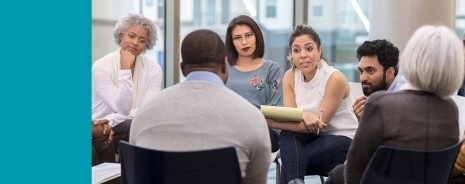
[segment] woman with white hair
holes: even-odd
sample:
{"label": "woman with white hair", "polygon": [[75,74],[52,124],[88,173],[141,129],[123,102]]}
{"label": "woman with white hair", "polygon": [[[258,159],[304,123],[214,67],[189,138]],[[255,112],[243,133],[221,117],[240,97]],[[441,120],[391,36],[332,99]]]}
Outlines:
{"label": "woman with white hair", "polygon": [[157,31],[155,26],[148,18],[138,15],[130,15],[119,20],[116,24],[113,33],[116,42],[120,47],[115,51],[98,60],[93,64],[92,71],[92,120],[105,119],[109,121],[108,125],[114,130],[113,139],[115,143],[116,150],[119,140],[124,140],[128,141],[131,122],[133,116],[144,100],[159,93],[161,89],[162,77],[162,71],[160,65],[141,54],[154,47],[157,40]]}
{"label": "woman with white hair", "polygon": [[[344,171],[345,183],[359,183],[363,173],[371,157],[379,146],[385,145],[410,149],[440,149],[455,145],[459,140],[459,114],[457,105],[449,96],[455,93],[462,83],[462,77],[456,77],[464,75],[464,58],[462,45],[455,33],[445,26],[432,26],[428,25],[420,28],[411,37],[402,53],[399,63],[400,72],[408,82],[400,92],[389,92],[382,91],[373,93],[368,100],[357,131],[347,154],[347,160]],[[333,174],[339,173],[333,170]]]}

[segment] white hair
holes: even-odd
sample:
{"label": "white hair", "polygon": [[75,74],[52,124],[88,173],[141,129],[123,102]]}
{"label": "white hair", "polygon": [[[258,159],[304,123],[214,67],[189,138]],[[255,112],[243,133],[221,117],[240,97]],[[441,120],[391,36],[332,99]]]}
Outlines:
{"label": "white hair", "polygon": [[147,50],[151,50],[155,45],[158,38],[157,35],[157,30],[155,24],[149,19],[141,15],[135,14],[130,14],[126,17],[124,17],[119,20],[118,21],[115,25],[115,27],[113,31],[113,35],[116,43],[120,46],[122,36],[125,31],[131,27],[135,25],[137,25],[141,26],[146,30],[148,35],[146,49],[145,47],[144,52]]}
{"label": "white hair", "polygon": [[447,27],[443,26],[437,26],[425,25],[416,30],[416,31],[410,39],[401,55],[399,63],[400,72],[411,85],[416,88],[433,93],[442,98],[446,98],[456,92],[463,82],[464,71],[465,67],[464,60],[464,53],[462,44],[455,33]]}

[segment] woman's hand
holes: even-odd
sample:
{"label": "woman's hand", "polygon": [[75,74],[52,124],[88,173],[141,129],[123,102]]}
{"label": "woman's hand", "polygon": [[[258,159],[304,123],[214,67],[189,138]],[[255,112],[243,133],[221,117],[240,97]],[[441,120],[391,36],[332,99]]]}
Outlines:
{"label": "woman's hand", "polygon": [[120,59],[121,69],[132,69],[134,65],[136,56],[134,55],[130,52],[126,50],[121,50],[120,53],[121,57]]}
{"label": "woman's hand", "polygon": [[302,118],[302,122],[305,127],[306,128],[308,133],[312,133],[319,134],[320,129],[322,129],[326,127],[326,125],[320,118],[320,117],[313,113],[309,112],[304,112]]}
{"label": "woman's hand", "polygon": [[266,118],[266,120],[268,127],[272,128],[276,128],[278,129],[281,128],[277,126],[277,122],[275,120]]}
{"label": "woman's hand", "polygon": [[304,121],[277,121],[273,119],[266,119],[266,120],[268,127],[282,130],[283,131],[289,131],[301,133],[315,133],[315,135],[318,131],[318,128],[314,129],[317,131],[312,132],[309,130],[303,122]]}

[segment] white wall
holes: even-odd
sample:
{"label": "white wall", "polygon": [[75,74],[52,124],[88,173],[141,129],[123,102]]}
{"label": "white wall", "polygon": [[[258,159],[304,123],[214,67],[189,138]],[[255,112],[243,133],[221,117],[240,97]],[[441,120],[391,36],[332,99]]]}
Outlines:
{"label": "white wall", "polygon": [[370,27],[370,39],[388,39],[402,51],[407,42],[416,29],[426,24],[439,25],[443,25],[455,30],[455,11],[456,13],[455,4],[456,0],[411,0],[407,1],[403,0],[377,0],[372,2],[371,6]]}
{"label": "white wall", "polygon": [[113,24],[99,23],[101,24],[97,23],[92,25],[92,63],[109,53],[115,50],[119,47],[115,42],[113,36],[112,31],[114,27],[114,24],[117,21],[111,21],[114,22]]}

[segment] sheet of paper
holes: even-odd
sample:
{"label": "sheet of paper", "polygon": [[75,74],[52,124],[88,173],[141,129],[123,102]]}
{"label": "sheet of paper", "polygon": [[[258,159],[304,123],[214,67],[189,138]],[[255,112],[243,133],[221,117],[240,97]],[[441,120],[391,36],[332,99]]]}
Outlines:
{"label": "sheet of paper", "polygon": [[92,184],[99,184],[110,180],[120,176],[121,174],[121,168],[120,163],[103,163],[92,167]]}

